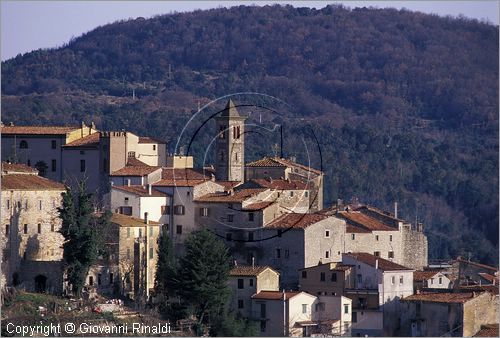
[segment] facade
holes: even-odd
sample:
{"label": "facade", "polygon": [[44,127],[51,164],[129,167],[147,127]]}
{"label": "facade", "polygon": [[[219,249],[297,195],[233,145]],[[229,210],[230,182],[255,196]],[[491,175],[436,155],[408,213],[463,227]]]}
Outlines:
{"label": "facade", "polygon": [[305,268],[299,270],[299,289],[314,295],[330,295],[334,296],[343,295],[345,289],[354,289],[355,283],[355,279],[354,266],[347,265],[337,262],[329,262],[331,263],[320,264],[316,266]]}
{"label": "facade", "polygon": [[423,288],[436,289],[451,289],[453,286],[453,284],[449,278],[444,274],[440,271],[432,270],[425,270],[423,271],[415,271],[413,276],[414,282],[414,291],[419,290]]}
{"label": "facade", "polygon": [[37,171],[25,165],[2,162],[2,189],[1,193],[2,213],[2,225],[3,229],[1,238],[2,258],[2,286],[23,286],[26,290],[61,294],[63,285],[62,276],[62,259],[63,255],[62,246],[64,239],[59,232],[61,225],[58,210],[62,202],[62,194],[65,190],[65,186],[59,183],[37,175]]}

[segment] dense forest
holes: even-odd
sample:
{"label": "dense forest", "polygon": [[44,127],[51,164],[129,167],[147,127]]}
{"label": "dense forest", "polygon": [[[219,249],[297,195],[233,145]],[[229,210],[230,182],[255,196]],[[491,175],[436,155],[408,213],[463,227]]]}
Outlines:
{"label": "dense forest", "polygon": [[[172,152],[180,131],[199,106],[225,95],[242,92],[260,92],[278,99],[239,95],[234,100],[239,104],[273,105],[281,114],[264,119],[271,124],[282,124],[285,129],[284,154],[322,167],[326,174],[325,200],[329,204],[354,198],[391,211],[395,200],[399,203],[401,216],[412,222],[423,222],[430,241],[430,259],[463,255],[487,263],[498,263],[498,80],[499,38],[497,26],[465,18],[442,17],[403,10],[365,8],[351,9],[333,4],[320,10],[276,5],[262,7],[246,6],[171,14],[118,22],[97,28],[57,49],[34,51],[2,62],[2,122],[21,124],[71,124],[94,121],[100,129],[127,130],[168,140]],[[277,142],[273,135],[261,136],[248,134],[246,160],[250,161],[273,151],[270,145]],[[202,159],[209,128],[189,150]],[[319,151],[305,155],[300,134],[317,142]],[[189,126],[188,133],[197,127]]]}

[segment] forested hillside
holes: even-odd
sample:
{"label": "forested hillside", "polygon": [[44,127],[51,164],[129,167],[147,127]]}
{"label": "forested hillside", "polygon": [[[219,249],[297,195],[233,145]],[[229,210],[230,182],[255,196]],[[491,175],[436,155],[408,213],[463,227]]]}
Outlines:
{"label": "forested hillside", "polygon": [[[305,124],[311,126],[319,140],[326,179],[325,195],[327,203],[354,198],[390,210],[394,201],[399,201],[401,217],[424,223],[429,237],[431,258],[443,258],[471,253],[473,258],[488,263],[498,262],[498,27],[465,18],[447,18],[401,10],[358,9],[330,6],[320,10],[287,6],[248,7],[241,6],[124,21],[100,27],[57,49],[33,51],[2,63],[2,121],[20,124],[65,124],[94,121],[102,129],[124,129],[169,140],[171,149],[180,130],[199,105],[223,95],[254,91],[274,96],[288,104],[286,113],[279,122],[287,126],[285,154],[305,161],[305,154],[292,152],[301,142],[293,137],[301,132]],[[270,152],[272,140],[250,136],[246,156],[247,162]],[[201,147],[193,147],[195,154],[203,153]],[[317,164],[319,160],[317,153],[312,159]]]}

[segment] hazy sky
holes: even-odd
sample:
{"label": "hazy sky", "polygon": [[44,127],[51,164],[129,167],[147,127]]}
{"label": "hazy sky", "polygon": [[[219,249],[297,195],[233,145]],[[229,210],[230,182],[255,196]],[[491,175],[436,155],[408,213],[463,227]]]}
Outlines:
{"label": "hazy sky", "polygon": [[148,17],[159,14],[165,14],[174,11],[188,11],[196,9],[202,9],[215,8],[221,6],[227,7],[244,4],[254,4],[261,5],[277,3],[290,3],[297,7],[310,7],[321,8],[330,3],[340,3],[353,8],[362,6],[405,8],[422,12],[457,16],[461,14],[467,17],[487,20],[497,25],[499,21],[499,0],[485,1],[306,1],[184,1],[57,1],[25,1],[1,0],[1,58],[4,60],[29,51],[40,48],[57,47],[69,41],[72,36],[76,37],[97,27],[117,20],[140,17]]}

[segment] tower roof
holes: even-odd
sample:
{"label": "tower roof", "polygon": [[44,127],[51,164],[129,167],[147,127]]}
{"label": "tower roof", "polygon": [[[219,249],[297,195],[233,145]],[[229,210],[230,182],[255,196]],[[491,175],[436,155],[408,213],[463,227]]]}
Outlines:
{"label": "tower roof", "polygon": [[221,112],[220,116],[223,117],[242,117],[239,113],[234,103],[230,98],[226,105],[225,109]]}

